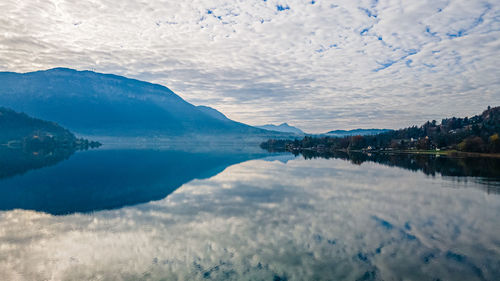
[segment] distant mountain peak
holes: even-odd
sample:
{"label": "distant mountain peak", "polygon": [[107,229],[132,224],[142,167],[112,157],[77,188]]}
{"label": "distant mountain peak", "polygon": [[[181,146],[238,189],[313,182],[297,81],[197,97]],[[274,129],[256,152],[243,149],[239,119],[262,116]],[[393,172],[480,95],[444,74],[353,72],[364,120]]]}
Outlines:
{"label": "distant mountain peak", "polygon": [[285,122],[279,125],[269,124],[259,126],[255,126],[258,128],[274,131],[281,132],[299,134],[305,134],[302,130],[296,127],[292,126]]}

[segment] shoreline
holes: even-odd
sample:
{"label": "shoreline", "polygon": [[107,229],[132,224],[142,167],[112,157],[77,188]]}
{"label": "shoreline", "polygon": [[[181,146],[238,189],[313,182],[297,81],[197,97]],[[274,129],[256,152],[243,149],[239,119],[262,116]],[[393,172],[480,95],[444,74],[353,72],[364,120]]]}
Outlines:
{"label": "shoreline", "polygon": [[432,155],[439,155],[455,157],[459,158],[461,157],[465,158],[466,157],[479,157],[496,158],[500,158],[500,153],[486,153],[470,152],[466,152],[454,150],[444,150],[440,151],[430,150],[351,150],[342,149],[334,151],[339,151],[347,153],[349,152],[368,153],[396,154],[409,154]]}

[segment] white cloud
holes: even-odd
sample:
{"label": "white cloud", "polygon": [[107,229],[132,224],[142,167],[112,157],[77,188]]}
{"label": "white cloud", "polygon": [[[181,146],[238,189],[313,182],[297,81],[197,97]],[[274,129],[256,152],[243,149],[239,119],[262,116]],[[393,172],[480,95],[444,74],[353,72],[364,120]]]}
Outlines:
{"label": "white cloud", "polygon": [[[309,131],[317,132],[339,128],[366,127],[401,127],[454,115],[472,115],[500,100],[500,4],[494,1],[347,1],[260,1],[99,1],[20,1],[4,0],[0,5],[0,69],[23,72],[60,66],[116,73],[166,85],[190,102],[209,105],[219,109],[233,119],[252,124],[288,122]],[[290,8],[278,12],[277,5]]]}

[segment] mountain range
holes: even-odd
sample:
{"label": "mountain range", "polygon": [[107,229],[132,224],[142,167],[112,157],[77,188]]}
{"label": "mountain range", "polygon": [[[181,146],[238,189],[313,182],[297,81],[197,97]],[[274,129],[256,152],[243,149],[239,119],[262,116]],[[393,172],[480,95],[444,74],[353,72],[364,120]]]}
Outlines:
{"label": "mountain range", "polygon": [[35,117],[55,122],[78,134],[106,136],[183,136],[195,134],[200,135],[267,135],[275,133],[231,120],[215,109],[204,106],[196,106],[187,102],[166,87],[159,85],[110,74],[103,74],[90,71],[81,71],[65,68],[56,68],[47,70],[26,73],[0,72],[0,105],[22,112]]}
{"label": "mountain range", "polygon": [[[91,71],[79,71],[67,68],[55,68],[46,70],[24,73],[0,72],[0,105],[34,117],[55,122],[77,134],[90,136],[149,137],[217,136],[237,136],[265,138],[272,137],[292,137],[305,134],[301,129],[284,123],[277,125],[269,124],[255,127],[231,120],[222,113],[211,107],[200,105],[196,106],[189,103],[164,86],[116,75],[98,73]],[[358,129],[349,131],[336,129],[325,134],[331,136],[372,135],[388,131],[384,129]]]}

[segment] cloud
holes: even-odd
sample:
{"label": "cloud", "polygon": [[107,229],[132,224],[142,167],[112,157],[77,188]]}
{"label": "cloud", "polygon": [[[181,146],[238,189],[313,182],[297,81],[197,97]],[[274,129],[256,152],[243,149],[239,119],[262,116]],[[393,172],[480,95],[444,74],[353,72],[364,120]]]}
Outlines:
{"label": "cloud", "polygon": [[[339,1],[246,1],[240,2],[216,0],[180,1],[94,1],[90,2],[58,1],[7,1],[0,3],[3,13],[0,22],[0,69],[22,72],[61,66],[115,73],[166,85],[188,101],[215,107],[233,119],[252,124],[289,122],[311,132],[357,127],[383,127],[396,128],[454,115],[473,115],[500,99],[500,5],[494,2],[482,1]],[[390,114],[360,116],[367,112],[402,112],[402,115]],[[345,109],[350,111],[341,117],[330,113]]]}

